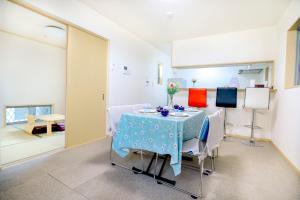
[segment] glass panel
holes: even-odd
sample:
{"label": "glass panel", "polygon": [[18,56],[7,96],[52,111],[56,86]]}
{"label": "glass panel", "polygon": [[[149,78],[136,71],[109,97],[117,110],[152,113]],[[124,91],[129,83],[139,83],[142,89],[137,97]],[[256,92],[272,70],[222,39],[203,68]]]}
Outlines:
{"label": "glass panel", "polygon": [[24,123],[27,122],[27,116],[30,115],[35,115],[33,116],[40,115],[44,115],[51,114],[52,112],[52,105],[40,105],[42,106],[36,105],[38,106],[20,106],[10,107],[6,107],[6,124]]}
{"label": "glass panel", "polygon": [[158,66],[158,84],[161,85],[163,84],[163,66],[164,65],[160,64]]}
{"label": "glass panel", "polygon": [[273,62],[265,62],[263,63],[254,63],[234,65],[218,66],[207,67],[181,68],[172,69],[172,74],[170,78],[169,76],[168,82],[172,81],[178,83],[180,88],[189,88],[193,87],[202,88],[232,87],[236,87],[242,89],[248,87],[252,87],[258,85],[272,87],[272,70]]}

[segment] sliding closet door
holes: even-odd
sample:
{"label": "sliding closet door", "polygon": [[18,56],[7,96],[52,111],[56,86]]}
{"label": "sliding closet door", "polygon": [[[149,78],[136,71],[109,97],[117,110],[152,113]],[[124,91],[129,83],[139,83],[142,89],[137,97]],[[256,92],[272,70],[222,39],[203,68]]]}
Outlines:
{"label": "sliding closet door", "polygon": [[106,104],[105,100],[106,96],[107,53],[108,49],[107,41],[101,38],[78,29],[69,25],[68,30],[67,68],[67,86],[66,109],[66,146],[68,147],[82,144],[101,138],[105,137],[105,120]]}

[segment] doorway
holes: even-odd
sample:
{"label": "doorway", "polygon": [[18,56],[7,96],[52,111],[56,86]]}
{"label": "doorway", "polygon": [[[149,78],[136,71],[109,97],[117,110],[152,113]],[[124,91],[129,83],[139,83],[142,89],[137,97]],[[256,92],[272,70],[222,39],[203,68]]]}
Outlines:
{"label": "doorway", "polygon": [[[42,14],[43,12],[30,9],[9,1],[0,1],[0,12],[0,27],[0,58],[1,62],[0,75],[0,166],[5,166],[42,154],[90,142],[105,137],[106,111],[106,93],[108,41],[101,37],[70,25],[66,22],[61,22]],[[42,127],[42,133],[32,135],[28,116],[34,116],[34,129]],[[64,129],[54,130],[53,125],[58,125]]]}

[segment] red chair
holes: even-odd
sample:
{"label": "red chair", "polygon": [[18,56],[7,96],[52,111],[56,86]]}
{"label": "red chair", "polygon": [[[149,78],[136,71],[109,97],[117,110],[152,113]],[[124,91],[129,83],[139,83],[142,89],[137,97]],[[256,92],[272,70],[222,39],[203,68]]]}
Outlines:
{"label": "red chair", "polygon": [[188,105],[188,106],[193,107],[203,108],[207,107],[207,89],[205,88],[189,88]]}

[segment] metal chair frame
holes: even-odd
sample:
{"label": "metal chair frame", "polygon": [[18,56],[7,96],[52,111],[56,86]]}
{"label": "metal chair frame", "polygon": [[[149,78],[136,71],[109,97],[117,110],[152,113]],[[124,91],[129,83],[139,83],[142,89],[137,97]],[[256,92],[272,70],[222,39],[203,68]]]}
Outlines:
{"label": "metal chair frame", "polygon": [[[256,147],[263,147],[263,145],[257,144],[255,140],[254,134],[254,130],[257,129],[261,129],[263,128],[255,125],[255,121],[256,111],[257,109],[252,108],[252,118],[251,125],[245,125],[245,127],[251,128],[251,133],[249,141],[243,142],[242,143],[249,146]],[[270,88],[269,90],[269,94],[268,98],[269,98],[268,102],[268,106],[267,108],[269,111],[270,103]],[[243,107],[245,108],[245,104],[247,92],[246,94],[247,87],[245,90],[244,105]]]}

